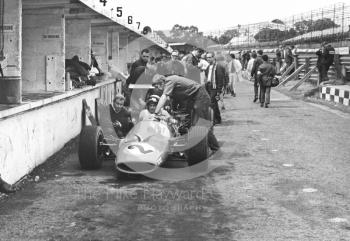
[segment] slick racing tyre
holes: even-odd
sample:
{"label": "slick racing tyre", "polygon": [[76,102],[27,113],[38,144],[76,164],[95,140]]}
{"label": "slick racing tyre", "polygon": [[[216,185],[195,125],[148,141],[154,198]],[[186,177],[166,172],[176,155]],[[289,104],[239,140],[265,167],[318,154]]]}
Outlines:
{"label": "slick racing tyre", "polygon": [[186,152],[188,159],[188,165],[191,166],[206,160],[209,156],[208,137],[207,133],[207,129],[204,127],[197,126],[193,128],[192,128],[190,132],[188,133],[190,142],[191,143],[192,141],[197,144],[194,145],[188,150]]}
{"label": "slick racing tyre", "polygon": [[92,170],[101,168],[104,157],[104,148],[100,145],[104,140],[103,133],[101,127],[97,126],[85,126],[82,130],[80,135],[79,144],[79,149],[78,153],[79,159],[80,164],[83,169]]}

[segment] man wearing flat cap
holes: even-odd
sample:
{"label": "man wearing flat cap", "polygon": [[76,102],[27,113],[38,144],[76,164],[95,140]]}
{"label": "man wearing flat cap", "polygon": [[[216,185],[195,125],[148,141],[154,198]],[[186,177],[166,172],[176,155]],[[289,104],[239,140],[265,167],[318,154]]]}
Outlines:
{"label": "man wearing flat cap", "polygon": [[171,56],[171,60],[169,61],[165,64],[167,69],[167,75],[175,75],[184,76],[185,74],[185,69],[184,64],[179,61],[179,52],[176,50],[172,52]]}

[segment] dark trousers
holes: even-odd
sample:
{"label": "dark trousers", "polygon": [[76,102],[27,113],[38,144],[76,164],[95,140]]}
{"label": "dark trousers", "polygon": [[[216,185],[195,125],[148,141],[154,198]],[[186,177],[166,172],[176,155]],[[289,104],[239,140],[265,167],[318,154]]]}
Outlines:
{"label": "dark trousers", "polygon": [[208,126],[207,127],[209,128],[208,133],[208,143],[211,150],[217,150],[219,149],[219,145],[217,140],[213,132],[213,128],[211,120],[210,111],[211,102],[210,97],[207,92],[204,86],[202,86],[198,91],[196,94],[194,101],[193,108],[194,108],[197,115],[197,117],[205,119],[210,121]]}
{"label": "dark trousers", "polygon": [[213,110],[214,114],[214,122],[221,122],[221,115],[220,110],[218,104],[218,100],[216,99],[216,95],[217,97],[219,91],[215,89],[210,89],[209,91],[210,95],[210,99],[211,103],[210,105]]}
{"label": "dark trousers", "polygon": [[328,81],[329,80],[328,75],[328,71],[330,66],[324,65],[320,65],[318,66],[317,66],[319,74],[319,83],[326,81]]}
{"label": "dark trousers", "polygon": [[261,84],[260,89],[261,93],[259,94],[261,95],[260,98],[260,103],[270,104],[270,95],[271,87],[262,86]]}
{"label": "dark trousers", "polygon": [[257,76],[255,76],[254,79],[254,99],[258,99],[258,97],[260,101],[259,90],[259,80]]}

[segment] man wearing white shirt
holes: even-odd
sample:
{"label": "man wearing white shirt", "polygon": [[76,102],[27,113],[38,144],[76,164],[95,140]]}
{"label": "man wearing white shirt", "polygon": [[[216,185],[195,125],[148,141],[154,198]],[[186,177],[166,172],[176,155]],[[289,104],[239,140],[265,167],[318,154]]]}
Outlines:
{"label": "man wearing white shirt", "polygon": [[236,95],[235,86],[237,81],[239,81],[239,75],[242,69],[242,66],[240,62],[235,58],[235,54],[231,52],[229,55],[231,59],[231,60],[228,64],[229,80],[229,84],[231,92],[231,94],[234,98]]}
{"label": "man wearing white shirt", "polygon": [[207,80],[206,87],[206,88],[210,95],[211,102],[211,106],[213,110],[214,114],[214,125],[216,124],[220,124],[221,122],[221,116],[218,104],[218,100],[220,100],[220,95],[222,92],[225,81],[228,77],[227,72],[225,67],[220,64],[216,62],[214,53],[210,52],[207,55],[207,60],[210,65],[208,67],[205,72],[206,80]]}

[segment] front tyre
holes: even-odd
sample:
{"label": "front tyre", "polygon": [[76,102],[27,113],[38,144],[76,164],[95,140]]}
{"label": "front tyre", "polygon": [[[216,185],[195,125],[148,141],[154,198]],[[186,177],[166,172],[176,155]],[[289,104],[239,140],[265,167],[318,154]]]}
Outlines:
{"label": "front tyre", "polygon": [[101,168],[104,157],[105,150],[101,145],[104,141],[103,133],[101,127],[97,126],[85,126],[82,130],[80,135],[79,144],[79,149],[78,153],[80,165],[81,165],[82,169],[95,170]]}

